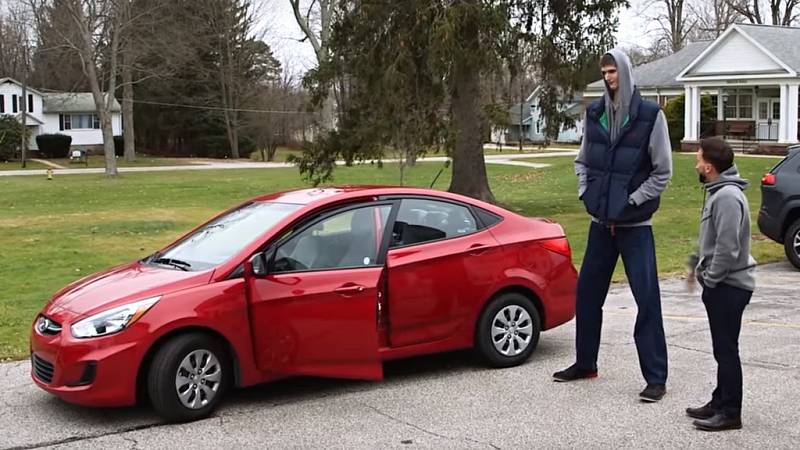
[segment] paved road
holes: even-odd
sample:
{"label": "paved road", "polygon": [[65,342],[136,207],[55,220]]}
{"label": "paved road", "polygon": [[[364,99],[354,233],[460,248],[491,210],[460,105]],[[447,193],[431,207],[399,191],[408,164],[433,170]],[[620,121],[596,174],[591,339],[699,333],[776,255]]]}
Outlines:
{"label": "paved road", "polygon": [[758,269],[759,289],[746,313],[741,342],[745,381],[744,430],[711,435],[694,430],[682,409],[706,401],[712,388],[714,364],[703,307],[696,294],[687,294],[680,279],[662,281],[664,314],[670,354],[669,394],[658,404],[639,403],[636,395],[642,387],[632,335],[635,307],[626,284],[615,285],[607,301],[599,379],[569,384],[552,383],[550,373],[572,362],[574,322],[543,334],[539,348],[527,364],[513,369],[487,370],[474,363],[468,352],[387,363],[385,381],[377,383],[313,379],[295,379],[237,391],[212,418],[190,424],[168,425],[160,423],[147,408],[89,409],[68,405],[35,388],[28,378],[29,362],[0,364],[0,375],[6,380],[0,394],[0,448],[267,448],[721,448],[800,449],[800,295],[800,274],[787,264],[772,264]]}
{"label": "paved road", "polygon": [[[215,160],[206,160],[202,163],[189,165],[141,167],[122,167],[118,168],[119,173],[153,172],[197,170],[244,169],[268,169],[297,167],[291,164],[279,162],[258,162]],[[486,164],[495,164],[519,166],[533,168],[542,168],[550,165],[516,160],[520,159],[537,158],[572,155],[576,154],[575,150],[565,149],[561,151],[557,151],[542,153],[515,153],[485,156]],[[56,176],[65,175],[88,174],[104,174],[104,168],[69,168],[67,169],[53,169]],[[27,169],[25,170],[0,170],[0,176],[46,176],[46,169]],[[443,157],[426,157],[417,159],[421,162],[444,162],[449,158]],[[393,159],[386,159],[385,163],[398,162]],[[344,161],[337,164],[343,165]]]}

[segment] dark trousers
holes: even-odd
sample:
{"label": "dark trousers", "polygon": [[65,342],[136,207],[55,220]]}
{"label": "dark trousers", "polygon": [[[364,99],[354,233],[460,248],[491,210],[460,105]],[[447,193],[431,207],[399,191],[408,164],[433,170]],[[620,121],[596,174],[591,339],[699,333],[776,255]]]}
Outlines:
{"label": "dark trousers", "polygon": [[666,384],[667,374],[667,351],[664,332],[653,235],[651,226],[618,227],[613,231],[604,225],[592,222],[590,228],[587,247],[578,281],[576,313],[576,336],[577,366],[582,369],[592,370],[596,368],[601,334],[604,304],[618,257],[621,255],[629,283],[638,308],[634,334],[642,374],[648,384]]}
{"label": "dark trousers", "polygon": [[708,315],[712,339],[713,353],[718,365],[717,376],[717,385],[712,395],[711,408],[730,417],[739,417],[741,412],[742,396],[742,370],[739,352],[738,343],[743,313],[751,298],[753,292],[723,284],[719,284],[714,288],[703,288],[702,298]]}

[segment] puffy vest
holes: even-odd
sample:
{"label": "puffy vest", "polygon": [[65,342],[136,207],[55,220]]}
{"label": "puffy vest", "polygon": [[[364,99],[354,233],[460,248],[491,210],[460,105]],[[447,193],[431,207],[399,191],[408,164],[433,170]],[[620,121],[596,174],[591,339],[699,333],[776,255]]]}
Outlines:
{"label": "puffy vest", "polygon": [[629,117],[624,120],[615,142],[610,141],[609,121],[605,111],[604,99],[597,100],[587,107],[585,137],[586,141],[587,187],[582,197],[587,212],[603,223],[612,224],[641,222],[650,219],[659,206],[660,197],[653,199],[636,206],[629,204],[629,196],[648,179],[653,168],[649,151],[650,136],[659,112],[659,107],[653,102],[642,100],[637,88],[632,96]]}

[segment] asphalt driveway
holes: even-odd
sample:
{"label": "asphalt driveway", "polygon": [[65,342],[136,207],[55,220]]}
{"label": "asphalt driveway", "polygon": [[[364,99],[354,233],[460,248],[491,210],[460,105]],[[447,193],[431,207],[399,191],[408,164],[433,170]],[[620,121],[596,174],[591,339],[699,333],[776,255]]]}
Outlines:
{"label": "asphalt driveway", "polygon": [[763,266],[758,269],[759,288],[745,314],[741,343],[745,382],[743,430],[716,434],[695,431],[682,409],[707,401],[713,386],[715,368],[705,314],[698,294],[687,294],[680,279],[662,280],[663,304],[670,356],[670,376],[667,396],[658,404],[642,404],[636,397],[643,386],[632,338],[635,305],[625,284],[614,286],[607,302],[599,378],[572,384],[552,383],[550,374],[572,362],[574,322],[543,334],[538,350],[527,364],[513,369],[489,370],[481,367],[465,352],[387,363],[385,381],[378,383],[315,379],[288,380],[235,392],[212,418],[189,424],[171,425],[160,423],[148,408],[89,409],[66,404],[36,388],[28,377],[28,361],[0,364],[0,372],[6,387],[0,391],[0,448],[413,448],[771,448],[800,449],[800,273],[785,263]]}

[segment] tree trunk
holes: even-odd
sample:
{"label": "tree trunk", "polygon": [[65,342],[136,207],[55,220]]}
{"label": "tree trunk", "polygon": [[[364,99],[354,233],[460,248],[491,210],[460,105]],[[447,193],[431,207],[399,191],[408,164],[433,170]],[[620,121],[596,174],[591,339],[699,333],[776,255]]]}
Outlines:
{"label": "tree trunk", "polygon": [[122,68],[123,90],[122,113],[123,125],[124,155],[125,161],[131,162],[136,160],[135,151],[134,122],[133,104],[134,96],[134,91],[132,81],[132,69],[126,60],[126,65]]}
{"label": "tree trunk", "polygon": [[489,187],[482,144],[482,122],[479,103],[480,97],[480,76],[478,71],[461,61],[455,61],[453,77],[454,86],[452,101],[452,113],[456,131],[455,144],[452,157],[453,163],[452,177],[449,191],[492,203],[496,201]]}
{"label": "tree trunk", "polygon": [[112,114],[105,110],[100,110],[99,112],[102,131],[105,161],[105,174],[108,176],[117,176],[117,169],[112,124],[111,115]]}

